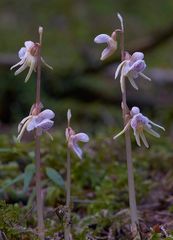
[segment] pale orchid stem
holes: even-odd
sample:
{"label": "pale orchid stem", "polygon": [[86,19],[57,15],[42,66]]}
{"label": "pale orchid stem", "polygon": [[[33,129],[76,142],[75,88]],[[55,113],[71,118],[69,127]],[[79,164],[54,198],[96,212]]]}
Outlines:
{"label": "pale orchid stem", "polygon": [[17,141],[21,142],[20,141],[21,139],[27,126],[31,119],[29,118],[25,123],[20,130],[20,132],[18,136],[17,137]]}
{"label": "pale orchid stem", "polygon": [[65,240],[70,240],[71,230],[71,205],[70,207],[71,199],[71,163],[70,150],[68,146],[67,147],[67,172],[66,193],[66,202],[67,212],[67,216],[65,222]]}
{"label": "pale orchid stem", "polygon": [[[125,136],[126,152],[127,163],[128,173],[128,179],[129,199],[130,209],[131,221],[132,227],[137,234],[139,236],[137,228],[138,222],[137,212],[136,199],[135,189],[134,178],[133,168],[132,153],[131,145],[130,132],[128,128],[125,132]],[[124,76],[122,76],[120,82],[121,80],[122,96],[122,100],[124,108],[123,109],[123,113],[124,125],[126,125],[126,115],[128,112],[127,108],[126,93],[126,88]],[[119,14],[118,13],[118,17],[120,21],[121,25],[122,32],[121,33],[121,41],[120,39],[121,47],[121,59],[122,63],[125,59],[124,58],[124,30],[123,19],[121,15]],[[140,240],[140,235],[139,238]]]}
{"label": "pale orchid stem", "polygon": [[[40,138],[39,133],[37,128],[35,131],[35,149],[36,169],[36,198],[37,214],[38,234],[40,240],[44,240],[45,238],[45,233],[44,220],[43,213],[44,201],[42,192],[41,181],[41,165],[40,146]],[[39,41],[40,45],[38,49],[37,66],[37,71],[36,90],[36,101],[37,111],[39,115],[40,109],[40,95],[41,75],[41,47],[43,28],[41,27],[39,27]]]}
{"label": "pale orchid stem", "polygon": [[129,128],[131,120],[129,120],[129,121],[124,128],[120,133],[113,137],[114,140],[120,136],[124,133],[125,133],[128,128]]}

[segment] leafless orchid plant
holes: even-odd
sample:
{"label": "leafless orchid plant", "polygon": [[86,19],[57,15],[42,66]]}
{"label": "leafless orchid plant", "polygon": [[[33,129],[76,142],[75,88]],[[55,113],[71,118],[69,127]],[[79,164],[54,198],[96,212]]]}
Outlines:
{"label": "leafless orchid plant", "polygon": [[83,150],[79,147],[78,143],[79,141],[84,142],[88,142],[89,140],[89,138],[87,134],[83,133],[78,133],[76,134],[74,130],[71,127],[70,122],[72,115],[71,116],[71,112],[70,108],[67,112],[67,120],[68,124],[65,133],[67,144],[67,171],[66,190],[66,202],[67,214],[65,226],[65,240],[70,240],[71,238],[71,205],[70,207],[71,199],[71,159],[70,152],[71,150],[80,158],[78,159],[82,159]]}
{"label": "leafless orchid plant", "polygon": [[121,62],[118,67],[115,73],[115,80],[120,74],[120,83],[122,95],[122,112],[124,123],[124,129],[118,134],[113,138],[115,139],[121,135],[121,134],[125,133],[126,154],[128,173],[129,202],[130,206],[131,222],[133,233],[137,234],[138,239],[140,239],[137,229],[138,225],[138,221],[136,201],[135,190],[134,178],[132,156],[131,144],[130,133],[130,128],[132,128],[134,133],[135,138],[138,146],[141,146],[141,140],[148,149],[149,145],[144,134],[144,130],[152,135],[156,137],[161,137],[158,133],[153,130],[152,126],[158,127],[164,130],[164,128],[156,124],[149,119],[141,113],[139,107],[133,107],[130,111],[127,105],[126,94],[126,81],[129,80],[133,88],[137,89],[138,91],[138,87],[135,81],[139,76],[146,80],[150,81],[151,79],[142,73],[146,69],[146,64],[144,60],[144,54],[141,52],[136,52],[131,55],[124,50],[124,27],[122,15],[118,14],[118,19],[120,20],[121,28],[114,31],[111,36],[104,34],[100,34],[93,40],[97,43],[107,43],[107,47],[103,51],[100,59],[104,60],[113,54],[117,48],[117,39],[116,37],[119,31],[120,35]]}
{"label": "leafless orchid plant", "polygon": [[37,72],[36,85],[36,98],[35,102],[31,108],[30,114],[26,117],[19,123],[18,130],[18,135],[17,140],[20,141],[22,137],[25,130],[29,131],[34,131],[35,141],[35,149],[36,171],[36,198],[38,229],[38,235],[41,240],[45,240],[45,234],[43,214],[43,195],[41,185],[41,168],[40,145],[40,135],[45,131],[50,137],[52,140],[52,136],[47,131],[52,127],[54,122],[50,119],[53,119],[55,115],[53,111],[48,109],[41,111],[42,107],[43,107],[41,103],[40,97],[41,77],[41,64],[42,62],[48,67],[52,69],[49,65],[45,63],[45,62],[41,56],[42,38],[43,32],[43,28],[39,26],[39,43],[35,43],[31,41],[25,41],[25,47],[20,48],[18,55],[21,61],[10,68],[12,69],[21,65],[21,66],[15,73],[15,75],[19,74],[29,66],[29,71],[24,81],[27,82],[32,74],[33,70]]}

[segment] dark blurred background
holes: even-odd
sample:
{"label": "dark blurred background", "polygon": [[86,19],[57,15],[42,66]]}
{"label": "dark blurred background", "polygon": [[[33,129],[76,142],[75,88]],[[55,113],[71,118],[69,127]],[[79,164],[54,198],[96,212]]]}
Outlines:
{"label": "dark blurred background", "polygon": [[119,62],[120,51],[118,50],[113,57],[104,62],[100,62],[99,57],[105,45],[98,45],[93,42],[94,37],[101,33],[111,34],[114,29],[119,27],[119,22],[116,16],[117,12],[121,13],[124,19],[126,32],[125,41],[125,49],[131,52],[138,51],[143,51],[145,55],[145,60],[148,66],[144,73],[153,79],[151,83],[141,79],[136,80],[140,88],[138,92],[128,85],[128,100],[129,106],[138,105],[147,115],[172,130],[173,107],[172,109],[173,95],[173,6],[173,0],[132,1],[124,0],[119,1],[109,0],[58,0],[51,0],[47,1],[35,0],[22,1],[0,0],[0,132],[7,132],[11,126],[16,126],[19,121],[27,115],[35,98],[35,73],[27,84],[23,83],[28,70],[15,77],[14,72],[9,70],[10,66],[18,62],[17,53],[26,40],[38,41],[38,26],[42,25],[44,29],[43,47],[42,54],[44,58],[54,68],[54,72],[44,67],[42,71],[42,102],[45,108],[50,108],[56,112],[56,124],[57,128],[66,122],[66,110],[71,107],[74,118],[74,122],[84,126],[87,123],[92,131],[116,126],[117,123],[121,124],[120,106],[121,96],[119,81],[114,79],[114,72]]}

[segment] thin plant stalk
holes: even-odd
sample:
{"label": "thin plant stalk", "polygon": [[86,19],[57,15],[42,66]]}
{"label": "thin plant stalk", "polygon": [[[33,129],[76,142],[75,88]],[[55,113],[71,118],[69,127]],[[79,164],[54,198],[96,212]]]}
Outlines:
{"label": "thin plant stalk", "polygon": [[[128,180],[129,198],[130,212],[132,228],[133,226],[136,230],[136,227],[138,224],[137,210],[136,201],[135,187],[134,180],[133,166],[132,155],[131,140],[130,135],[130,131],[128,128],[125,132],[125,136],[126,154],[127,163],[128,173]],[[126,88],[125,79],[123,79],[124,86],[124,90],[122,93],[122,102],[124,126],[127,124],[127,120],[126,118],[128,111],[126,96]],[[123,20],[120,14],[118,14],[118,17],[121,23],[121,38],[120,42],[121,46],[121,61],[124,61],[125,54],[124,47],[124,31]]]}
{"label": "thin plant stalk", "polygon": [[[44,228],[43,209],[43,198],[41,184],[41,166],[40,147],[40,139],[37,128],[35,131],[35,149],[36,169],[36,197],[37,215],[38,229],[38,233],[40,240],[44,240],[45,238]],[[39,113],[41,109],[40,108],[41,105],[40,100],[40,95],[41,75],[41,50],[42,38],[43,28],[41,27],[39,27],[39,37],[40,35],[38,51],[37,64],[37,71],[36,90],[36,109],[37,113]]]}
{"label": "thin plant stalk", "polygon": [[71,223],[71,210],[70,206],[71,200],[71,163],[70,150],[68,146],[67,148],[67,176],[66,195],[66,199],[67,215],[65,225],[65,240],[69,240],[70,238],[71,226],[70,221]]}
{"label": "thin plant stalk", "polygon": [[[71,200],[71,162],[70,149],[67,141],[67,169],[66,186],[66,202],[67,214],[65,222],[65,240],[69,240],[70,239],[71,229],[71,210],[70,206]],[[70,127],[71,112],[69,109],[68,112],[67,116],[68,122],[68,130]]]}

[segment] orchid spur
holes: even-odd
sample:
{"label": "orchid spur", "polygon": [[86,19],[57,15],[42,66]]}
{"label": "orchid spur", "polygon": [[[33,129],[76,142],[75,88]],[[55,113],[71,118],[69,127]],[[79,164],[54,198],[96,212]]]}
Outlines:
{"label": "orchid spur", "polygon": [[134,79],[138,78],[140,76],[149,81],[151,81],[151,79],[142,73],[146,67],[146,64],[144,60],[144,54],[141,52],[136,52],[131,55],[127,52],[125,52],[125,60],[120,63],[115,73],[115,79],[117,78],[121,69],[121,75],[120,79],[121,89],[123,93],[125,89],[124,85],[124,81],[126,77],[128,78],[132,86],[137,90],[138,90],[138,87],[135,82]]}
{"label": "orchid spur", "polygon": [[158,138],[161,136],[156,132],[156,131],[152,129],[152,126],[158,127],[164,131],[166,130],[161,126],[153,122],[141,113],[140,114],[140,109],[137,107],[132,107],[131,111],[130,112],[130,120],[127,121],[127,123],[124,128],[120,133],[113,137],[113,139],[115,139],[119,137],[121,135],[128,129],[131,127],[133,130],[137,145],[141,147],[141,143],[140,138],[147,149],[149,147],[149,145],[144,134],[144,130],[150,134]]}
{"label": "orchid spur", "polygon": [[[11,67],[10,70],[17,67],[17,66],[21,66],[16,72],[15,70],[15,75],[17,75],[21,73],[23,71],[28,67],[29,67],[29,70],[27,75],[25,79],[25,81],[26,83],[29,79],[33,71],[36,71],[37,65],[38,52],[40,45],[39,43],[35,43],[31,41],[25,41],[24,45],[26,46],[24,47],[23,47],[19,50],[18,55],[18,56],[21,60],[16,64]],[[42,57],[41,56],[41,60],[44,65],[51,69],[54,69],[46,63]]]}
{"label": "orchid spur", "polygon": [[53,111],[49,109],[47,109],[39,113],[37,113],[36,108],[33,108],[32,112],[19,123],[18,128],[18,135],[17,140],[20,141],[23,135],[25,130],[26,130],[29,132],[35,129],[37,129],[38,134],[40,135],[44,132],[46,132],[51,139],[53,139],[51,135],[47,131],[52,127],[54,123],[55,122],[50,119],[53,119],[55,115]]}
{"label": "orchid spur", "polygon": [[71,113],[70,108],[67,113],[68,127],[67,127],[65,132],[66,138],[68,145],[69,148],[81,159],[82,159],[82,156],[83,152],[81,148],[79,147],[78,143],[79,141],[84,142],[88,142],[89,140],[89,138],[87,134],[83,133],[78,133],[76,134],[75,132],[70,126]]}

